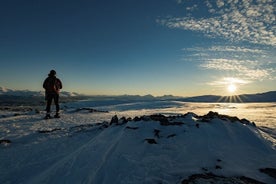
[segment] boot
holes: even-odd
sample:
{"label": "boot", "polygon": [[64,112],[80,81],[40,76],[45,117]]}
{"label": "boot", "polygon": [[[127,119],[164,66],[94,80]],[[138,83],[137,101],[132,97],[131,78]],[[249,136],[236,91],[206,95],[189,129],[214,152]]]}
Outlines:
{"label": "boot", "polygon": [[60,116],[58,112],[54,115],[54,118],[60,118]]}
{"label": "boot", "polygon": [[50,119],[51,118],[50,113],[47,113],[44,119]]}

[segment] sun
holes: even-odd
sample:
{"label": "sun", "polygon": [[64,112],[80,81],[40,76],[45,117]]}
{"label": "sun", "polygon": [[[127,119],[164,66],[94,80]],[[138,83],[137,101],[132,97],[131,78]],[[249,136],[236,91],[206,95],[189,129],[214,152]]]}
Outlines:
{"label": "sun", "polygon": [[228,92],[232,93],[236,92],[237,88],[235,84],[229,84],[227,87]]}

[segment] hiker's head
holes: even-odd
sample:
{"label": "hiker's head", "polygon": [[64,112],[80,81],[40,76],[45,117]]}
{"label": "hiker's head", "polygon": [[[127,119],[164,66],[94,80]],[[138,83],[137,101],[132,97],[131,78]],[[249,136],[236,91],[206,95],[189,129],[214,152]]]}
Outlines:
{"label": "hiker's head", "polygon": [[56,71],[55,70],[51,70],[49,74],[49,76],[55,76],[56,75]]}

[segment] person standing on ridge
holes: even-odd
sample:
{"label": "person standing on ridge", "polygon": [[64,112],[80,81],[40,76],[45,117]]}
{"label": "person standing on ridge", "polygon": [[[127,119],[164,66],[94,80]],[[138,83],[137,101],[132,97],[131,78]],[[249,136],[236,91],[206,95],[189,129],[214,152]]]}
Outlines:
{"label": "person standing on ridge", "polygon": [[60,117],[59,112],[60,109],[59,104],[59,93],[61,88],[62,90],[62,84],[61,80],[56,77],[56,72],[55,70],[51,70],[46,79],[44,80],[43,87],[45,90],[45,99],[47,102],[46,110],[46,114],[45,119],[51,119],[50,112],[52,101],[54,98],[54,102],[56,107],[56,113],[54,117],[57,118],[59,118]]}

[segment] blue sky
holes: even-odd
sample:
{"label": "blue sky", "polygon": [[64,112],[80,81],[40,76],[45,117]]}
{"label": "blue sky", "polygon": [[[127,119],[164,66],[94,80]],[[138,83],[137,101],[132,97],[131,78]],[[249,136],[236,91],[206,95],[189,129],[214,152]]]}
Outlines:
{"label": "blue sky", "polygon": [[[0,1],[0,59],[1,63],[0,72],[0,86],[15,89],[42,90],[42,82],[51,69],[55,69],[59,78],[63,81],[65,91],[93,94],[117,95],[121,94],[158,95],[169,94],[183,96],[190,96],[208,94],[220,95],[261,92],[275,90],[276,82],[276,47],[275,1],[271,0],[176,0],[65,0],[23,0],[12,0],[8,1]],[[235,85],[236,89],[232,92],[228,90],[229,85]]]}

